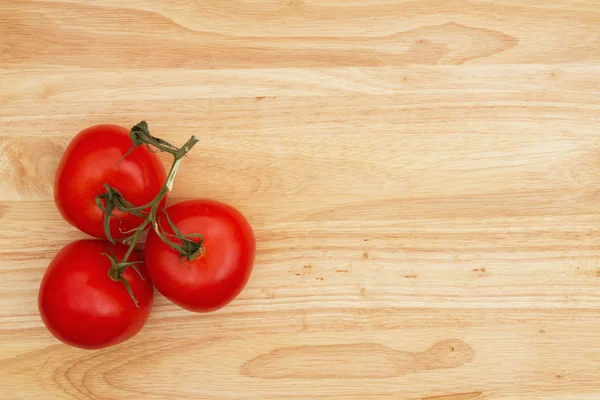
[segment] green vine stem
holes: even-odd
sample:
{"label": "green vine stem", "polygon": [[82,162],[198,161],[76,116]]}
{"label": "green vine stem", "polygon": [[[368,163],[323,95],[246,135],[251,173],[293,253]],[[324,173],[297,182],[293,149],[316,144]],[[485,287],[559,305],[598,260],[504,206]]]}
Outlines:
{"label": "green vine stem", "polygon": [[[165,216],[173,234],[165,232],[157,220],[158,208],[168,192],[172,190],[175,177],[184,157],[199,140],[193,135],[183,146],[179,148],[159,138],[153,137],[150,133],[146,122],[142,121],[133,127],[129,133],[133,144],[132,148],[123,156],[123,160],[137,147],[143,145],[155,148],[159,151],[170,153],[173,157],[173,161],[164,185],[154,199],[146,204],[137,206],[127,201],[118,190],[106,184],[104,186],[106,191],[95,199],[97,205],[104,213],[104,229],[107,238],[111,243],[115,243],[110,231],[110,220],[114,217],[112,211],[116,210],[144,218],[143,222],[136,228],[128,233],[133,233],[123,241],[130,245],[122,260],[118,260],[114,253],[110,255],[102,253],[111,260],[111,266],[108,272],[109,277],[113,280],[122,282],[138,308],[138,303],[128,283],[122,275],[127,268],[132,267],[143,278],[139,271],[135,266],[136,262],[127,262],[142,234],[150,225],[165,244],[177,251],[181,259],[191,261],[202,255],[204,251],[202,234],[182,234],[165,212]],[[169,237],[177,238],[177,241],[172,241]]]}

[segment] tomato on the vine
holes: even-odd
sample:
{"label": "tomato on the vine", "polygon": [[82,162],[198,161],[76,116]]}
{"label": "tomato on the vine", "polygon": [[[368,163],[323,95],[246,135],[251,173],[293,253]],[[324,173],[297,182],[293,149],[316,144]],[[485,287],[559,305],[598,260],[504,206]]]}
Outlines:
{"label": "tomato on the vine", "polygon": [[[106,241],[88,239],[72,242],[61,249],[51,262],[42,279],[38,296],[38,303],[40,314],[45,325],[54,336],[63,342],[76,347],[88,349],[99,349],[120,343],[132,337],[140,331],[147,320],[152,308],[153,294],[153,285],[142,264],[135,264],[139,274],[130,266],[121,275],[127,282],[137,302],[137,306],[123,282],[111,279],[108,274],[111,263],[110,259],[101,253],[116,256],[120,261],[129,249],[125,245],[113,245]],[[129,256],[128,261],[141,261],[137,254],[133,253]]]}
{"label": "tomato on the vine", "polygon": [[[153,200],[165,182],[166,178],[165,170],[160,158],[145,146],[138,146],[129,153],[133,145],[127,129],[121,126],[104,124],[90,127],[77,134],[66,148],[59,165],[55,178],[54,195],[56,205],[63,217],[71,224],[87,234],[100,238],[106,238],[104,227],[104,212],[95,202],[96,197],[106,192],[104,183],[118,190],[133,206],[142,206]],[[142,222],[144,218],[114,209],[110,222],[110,231],[113,238],[122,238],[126,236]]]}
{"label": "tomato on the vine", "polygon": [[144,255],[146,268],[156,288],[167,298],[176,304],[191,311],[202,312],[214,311],[228,304],[239,294],[246,284],[252,271],[255,255],[255,238],[252,228],[242,214],[231,206],[216,201],[199,199],[180,202],[167,208],[157,219],[161,229],[173,242],[178,243],[168,217],[182,235],[198,233],[203,236],[202,253],[191,261],[180,257],[180,253],[164,243],[154,230],[150,231],[145,244]]}

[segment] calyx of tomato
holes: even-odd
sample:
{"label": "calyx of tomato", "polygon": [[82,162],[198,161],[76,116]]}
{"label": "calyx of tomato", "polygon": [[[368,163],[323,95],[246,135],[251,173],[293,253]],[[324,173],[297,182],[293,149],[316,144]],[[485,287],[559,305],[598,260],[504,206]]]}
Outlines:
{"label": "calyx of tomato", "polygon": [[[191,261],[204,253],[203,235],[197,233],[189,234],[182,234],[165,211],[164,215],[173,233],[165,232],[157,220],[158,207],[168,192],[172,190],[175,177],[184,157],[199,140],[193,135],[182,147],[177,147],[161,139],[151,135],[146,122],[142,121],[129,130],[133,146],[123,157],[124,160],[136,147],[143,145],[173,155],[173,161],[165,183],[155,198],[146,204],[137,206],[127,201],[117,189],[105,184],[105,192],[95,198],[96,205],[104,212],[104,229],[107,238],[111,243],[115,243],[110,230],[110,221],[114,210],[132,214],[144,219],[140,226],[128,232],[132,234],[123,241],[130,246],[123,259],[119,261],[114,253],[110,254],[102,253],[111,260],[111,266],[108,272],[109,277],[114,281],[123,283],[135,304],[139,308],[137,300],[134,295],[129,284],[122,275],[127,268],[131,267],[144,279],[135,264],[142,262],[131,262],[127,261],[139,240],[140,236],[150,225],[163,242],[178,252],[181,260]],[[170,239],[176,238],[177,242]]]}

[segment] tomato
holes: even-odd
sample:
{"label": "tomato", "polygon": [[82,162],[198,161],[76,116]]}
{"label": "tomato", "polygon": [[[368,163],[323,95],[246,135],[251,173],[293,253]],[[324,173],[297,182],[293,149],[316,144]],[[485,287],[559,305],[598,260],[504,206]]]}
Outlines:
{"label": "tomato", "polygon": [[[142,206],[155,198],[166,180],[166,172],[159,157],[144,146],[138,146],[124,158],[125,154],[131,149],[132,143],[127,128],[115,125],[96,125],[83,130],[75,136],[66,149],[60,162],[55,178],[54,195],[56,205],[65,220],[83,232],[99,238],[106,238],[104,227],[104,213],[95,202],[96,197],[105,192],[104,184],[106,183],[120,192],[124,198],[135,206]],[[144,220],[140,217],[114,209],[110,224],[112,238],[121,238],[128,235],[127,231],[134,229]]]}
{"label": "tomato", "polygon": [[[173,223],[182,234],[201,233],[204,237],[203,242],[204,250],[202,254],[191,261],[180,259],[179,253],[164,243],[154,230],[149,231],[144,250],[145,263],[148,272],[159,292],[176,304],[191,311],[202,312],[214,311],[228,304],[239,294],[246,284],[252,271],[255,255],[255,237],[252,229],[242,214],[231,206],[216,201],[196,199],[178,203],[167,208],[166,212]],[[174,233],[163,212],[159,214],[158,223],[165,232],[170,234]],[[181,243],[176,237],[172,242]]]}
{"label": "tomato", "polygon": [[[112,262],[103,253],[111,254],[111,250],[121,261],[128,248],[123,245],[112,245],[107,241],[89,239],[72,242],[61,249],[51,262],[42,279],[38,296],[38,305],[41,317],[45,325],[54,336],[63,342],[73,346],[88,349],[99,349],[120,343],[132,337],[142,329],[151,311],[153,298],[153,286],[142,264],[136,265],[145,280],[131,267],[127,268],[122,275],[129,284],[139,306],[138,309],[122,281],[113,281],[107,274]],[[133,252],[127,261],[139,261],[139,257]]]}

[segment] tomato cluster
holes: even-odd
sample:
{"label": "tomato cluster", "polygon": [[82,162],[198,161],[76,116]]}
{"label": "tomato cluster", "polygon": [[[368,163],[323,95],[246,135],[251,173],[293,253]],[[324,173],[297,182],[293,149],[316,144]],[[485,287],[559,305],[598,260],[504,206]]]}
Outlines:
{"label": "tomato cluster", "polygon": [[[76,135],[65,150],[56,173],[54,193],[56,206],[65,220],[80,230],[96,238],[75,241],[63,247],[50,263],[41,282],[38,299],[40,314],[45,325],[56,338],[75,347],[97,349],[117,344],[129,339],[141,330],[150,315],[153,301],[153,285],[164,296],[181,307],[196,312],[207,312],[219,309],[231,302],[246,285],[253,267],[255,252],[255,237],[252,229],[242,214],[232,206],[212,200],[198,199],[184,201],[166,207],[166,198],[183,157],[198,140],[193,137],[181,149],[150,135],[143,121],[130,130],[114,125],[98,125],[87,128]],[[158,149],[174,155],[174,162],[168,174],[156,153]],[[146,230],[148,234],[141,255],[136,250],[137,241]]]}

